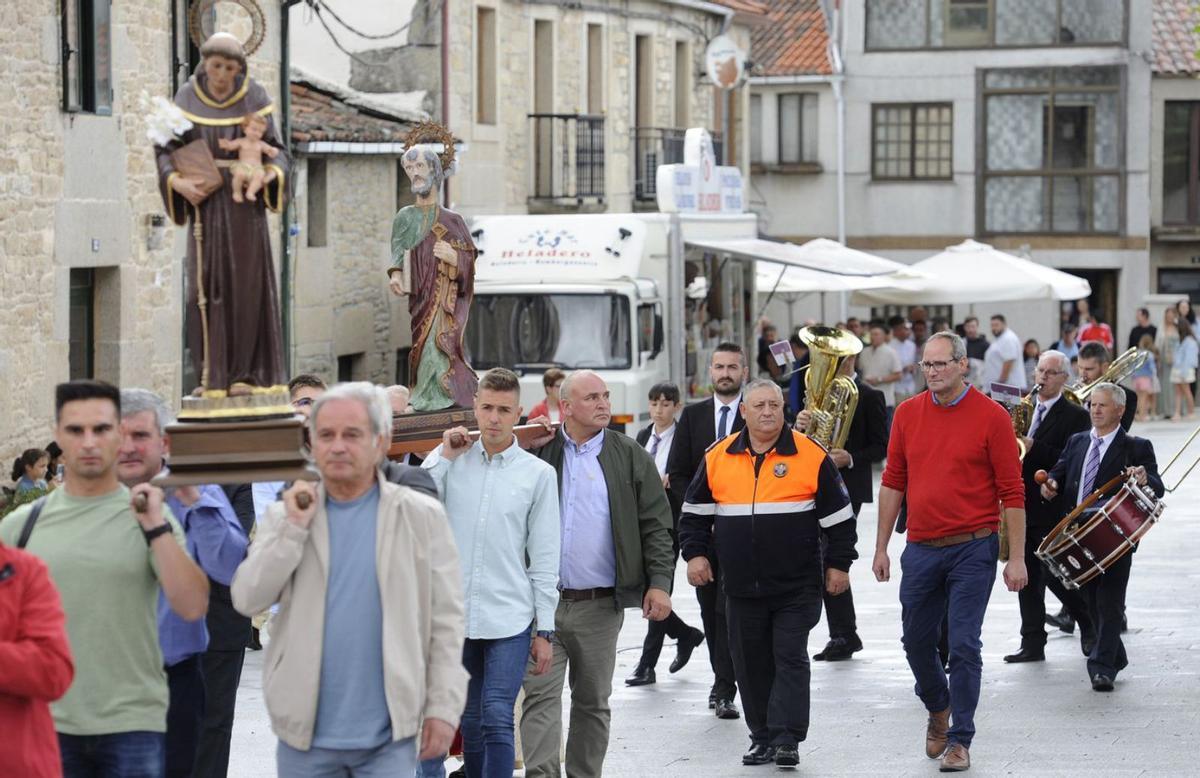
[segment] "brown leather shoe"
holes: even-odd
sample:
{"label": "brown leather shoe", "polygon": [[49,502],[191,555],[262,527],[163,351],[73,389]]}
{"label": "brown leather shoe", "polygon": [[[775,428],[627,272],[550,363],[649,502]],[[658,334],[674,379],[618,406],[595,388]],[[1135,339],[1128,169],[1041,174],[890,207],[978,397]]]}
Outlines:
{"label": "brown leather shoe", "polygon": [[956,743],[949,746],[942,759],[939,772],[952,772],[965,771],[970,768],[970,759],[968,749],[961,744]]}
{"label": "brown leather shoe", "polygon": [[947,743],[947,732],[949,727],[950,707],[940,712],[930,712],[928,718],[926,741],[926,756],[931,759],[938,759],[946,751]]}

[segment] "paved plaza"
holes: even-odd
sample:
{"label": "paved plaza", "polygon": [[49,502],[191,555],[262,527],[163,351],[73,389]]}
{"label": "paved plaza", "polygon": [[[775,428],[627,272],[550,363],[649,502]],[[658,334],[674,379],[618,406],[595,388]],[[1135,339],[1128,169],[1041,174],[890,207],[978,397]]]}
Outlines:
{"label": "paved plaza", "polygon": [[[1200,614],[1196,609],[1200,575],[1196,549],[1200,549],[1200,472],[1166,500],[1167,510],[1135,556],[1127,601],[1130,631],[1124,637],[1131,661],[1111,695],[1092,692],[1077,637],[1053,631],[1046,649],[1047,662],[1006,666],[1001,657],[1019,648],[1019,619],[1016,594],[1007,592],[998,574],[983,633],[984,677],[970,774],[977,776],[1196,775],[1200,718]],[[913,682],[901,649],[898,592],[900,537],[892,540],[893,581],[877,584],[869,569],[875,534],[875,506],[865,506],[859,524],[859,560],[850,572],[864,649],[849,663],[813,663],[811,726],[797,773],[814,776],[916,776],[937,774],[937,763],[924,757],[925,712],[913,692]],[[627,611],[614,681],[612,733],[605,776],[730,776],[775,774],[775,766],[742,767],[739,759],[749,745],[744,721],[717,721],[705,705],[712,677],[703,646],[684,670],[673,676],[666,671],[674,650],[665,647],[656,685],[632,689],[622,683],[637,662],[646,625],[635,611]],[[248,652],[238,703],[230,775],[239,778],[274,775],[274,741],[260,691],[262,652]],[[1190,432],[1190,424],[1136,423],[1133,432],[1153,440],[1161,467]],[[675,606],[687,623],[700,625],[699,608],[680,566],[677,571]],[[823,621],[810,639],[810,654],[820,649],[827,637]]]}

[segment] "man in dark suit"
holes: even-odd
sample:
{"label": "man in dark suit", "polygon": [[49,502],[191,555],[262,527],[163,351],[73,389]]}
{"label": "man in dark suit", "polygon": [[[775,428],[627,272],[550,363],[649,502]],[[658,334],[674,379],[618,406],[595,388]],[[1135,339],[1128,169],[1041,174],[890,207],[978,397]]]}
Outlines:
{"label": "man in dark suit", "polygon": [[[666,636],[678,641],[676,655],[668,670],[675,674],[687,664],[695,648],[704,642],[705,635],[702,631],[686,624],[673,609],[664,621],[649,621],[642,654],[634,671],[625,681],[630,687],[656,683],[655,668]],[[658,472],[667,488],[666,467],[675,438],[676,415],[682,406],[680,390],[674,383],[666,382],[655,384],[649,392],[650,423],[636,434],[636,442],[644,448],[654,460]],[[671,507],[673,522],[672,534],[674,555],[678,557],[678,526],[681,503],[673,493],[668,490],[668,500]]]}
{"label": "man in dark suit", "polygon": [[[675,440],[668,459],[667,469],[669,484],[668,492],[673,504],[681,504],[688,487],[700,467],[707,449],[716,441],[741,430],[746,423],[739,412],[742,387],[748,377],[746,357],[742,348],[735,343],[721,343],[715,348],[710,361],[709,372],[714,391],[713,397],[684,408],[675,430]],[[709,704],[718,718],[737,719],[741,715],[733,700],[737,691],[734,667],[730,653],[728,632],[716,554],[709,558],[713,573],[713,581],[696,589],[715,682],[710,692]]]}
{"label": "man in dark suit", "polygon": [[[1081,382],[1085,385],[1097,380],[1110,368],[1113,358],[1107,347],[1095,340],[1081,345],[1077,363],[1077,368]],[[1137,400],[1136,392],[1128,388],[1122,387],[1122,391],[1125,395],[1125,403],[1120,425],[1124,431],[1128,432],[1136,414]]]}
{"label": "man in dark suit", "polygon": [[[855,371],[855,356],[850,356],[844,360],[839,369],[840,374],[852,378],[859,392],[858,402],[850,424],[844,448],[834,448],[829,451],[829,457],[837,466],[849,493],[852,510],[856,519],[863,504],[873,502],[872,464],[883,460],[886,455],[888,440],[886,407],[883,393],[862,381]],[[849,659],[864,646],[856,631],[856,617],[851,590],[848,585],[844,592],[835,595],[823,589],[823,599],[827,617],[830,637],[824,649],[812,657],[819,661],[839,661]],[[808,430],[812,414],[806,409],[797,416],[797,429]]]}
{"label": "man in dark suit", "polygon": [[[1091,431],[1073,435],[1042,488],[1042,496],[1050,501],[1061,491],[1066,504],[1076,506],[1094,490],[1119,474],[1127,473],[1135,478],[1138,484],[1147,485],[1160,498],[1165,491],[1158,472],[1153,447],[1150,441],[1126,434],[1119,424],[1124,409],[1124,394],[1118,385],[1103,382],[1092,392],[1090,400]],[[1094,691],[1112,692],[1117,674],[1129,663],[1121,637],[1126,592],[1131,566],[1132,553],[1128,553],[1110,566],[1104,573],[1083,586],[1081,592],[1088,605],[1091,618],[1096,625],[1097,639],[1088,657],[1087,669]]]}
{"label": "man in dark suit", "polygon": [[[1027,521],[1024,555],[1029,577],[1029,584],[1018,593],[1021,618],[1021,647],[1016,653],[1005,656],[1004,661],[1010,663],[1043,661],[1047,637],[1045,629],[1045,590],[1047,586],[1062,601],[1071,617],[1081,625],[1082,646],[1086,655],[1095,639],[1093,626],[1083,599],[1077,591],[1068,590],[1056,577],[1050,574],[1036,557],[1036,550],[1047,534],[1066,513],[1061,496],[1049,501],[1043,500],[1033,474],[1040,470],[1049,470],[1057,463],[1068,440],[1077,433],[1088,430],[1091,425],[1088,412],[1064,398],[1061,393],[1069,377],[1070,364],[1063,352],[1048,350],[1040,355],[1034,378],[1037,388],[1034,398],[1036,405],[1028,435],[1022,439],[1027,451],[1022,467]],[[1010,553],[1021,553],[1016,549],[1010,549]]]}

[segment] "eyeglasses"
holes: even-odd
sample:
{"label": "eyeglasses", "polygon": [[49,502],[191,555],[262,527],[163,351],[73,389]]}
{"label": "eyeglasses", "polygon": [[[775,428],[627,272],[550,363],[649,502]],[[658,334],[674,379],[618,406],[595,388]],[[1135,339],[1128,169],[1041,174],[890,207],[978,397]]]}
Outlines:
{"label": "eyeglasses", "polygon": [[923,361],[917,364],[924,372],[939,372],[944,370],[949,366],[957,363],[960,360],[954,359],[956,360],[944,361]]}
{"label": "eyeglasses", "polygon": [[1037,368],[1036,372],[1044,376],[1066,375],[1066,371],[1059,370],[1045,369]]}

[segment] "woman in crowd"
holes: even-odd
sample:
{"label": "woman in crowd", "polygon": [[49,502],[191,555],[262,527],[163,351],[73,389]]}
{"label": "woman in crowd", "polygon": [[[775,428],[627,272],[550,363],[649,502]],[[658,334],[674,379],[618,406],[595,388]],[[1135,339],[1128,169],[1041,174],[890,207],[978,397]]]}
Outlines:
{"label": "woman in crowd", "polygon": [[32,448],[26,450],[14,461],[11,476],[16,483],[15,491],[17,495],[34,490],[48,490],[46,476],[50,457],[46,450]]}
{"label": "woman in crowd", "polygon": [[547,416],[553,424],[562,421],[561,401],[559,396],[560,388],[566,376],[565,372],[558,368],[550,368],[543,374],[543,384],[546,394],[546,399],[534,406],[528,413],[527,418],[532,419],[541,416]]}
{"label": "woman in crowd", "polygon": [[1174,353],[1179,343],[1179,333],[1176,323],[1180,317],[1177,308],[1165,308],[1163,322],[1158,334],[1157,352],[1159,356],[1159,379],[1161,387],[1167,387],[1166,391],[1160,390],[1158,406],[1158,415],[1165,419],[1171,415],[1174,401],[1174,393],[1170,377],[1173,364]]}
{"label": "woman in crowd", "polygon": [[1148,421],[1155,417],[1156,402],[1159,389],[1158,367],[1157,363],[1158,355],[1153,338],[1148,334],[1143,334],[1138,343],[1138,349],[1147,352],[1147,358],[1143,365],[1133,373],[1133,387],[1137,393],[1138,403],[1135,419],[1139,421]]}
{"label": "woman in crowd", "polygon": [[1029,339],[1024,344],[1024,370],[1026,374],[1026,386],[1031,387],[1035,386],[1034,378],[1034,374],[1041,354],[1040,347],[1037,341],[1033,339]]}
{"label": "woman in crowd", "polygon": [[[1200,357],[1200,347],[1192,333],[1192,329],[1185,316],[1181,315],[1176,324],[1180,341],[1174,353],[1171,374],[1171,382],[1175,396],[1174,412],[1171,419],[1190,418],[1194,416],[1194,398],[1191,387],[1196,378],[1196,370]],[[1186,412],[1181,418],[1181,408]]]}

